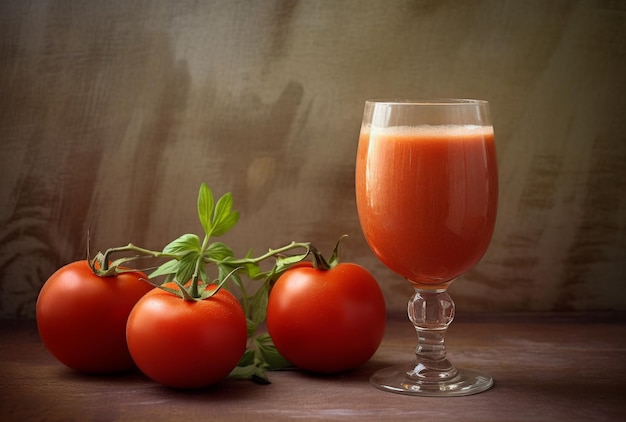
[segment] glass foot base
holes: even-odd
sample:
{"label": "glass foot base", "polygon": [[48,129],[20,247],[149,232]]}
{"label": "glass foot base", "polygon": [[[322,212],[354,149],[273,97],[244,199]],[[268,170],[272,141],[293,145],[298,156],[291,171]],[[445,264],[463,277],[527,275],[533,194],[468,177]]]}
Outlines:
{"label": "glass foot base", "polygon": [[409,375],[415,371],[415,365],[403,365],[386,368],[378,371],[370,377],[370,381],[375,387],[384,391],[407,395],[420,396],[433,396],[442,397],[465,396],[479,393],[489,389],[493,384],[493,380],[490,376],[471,370],[457,368],[456,373],[454,376],[444,380],[429,380],[417,379]]}

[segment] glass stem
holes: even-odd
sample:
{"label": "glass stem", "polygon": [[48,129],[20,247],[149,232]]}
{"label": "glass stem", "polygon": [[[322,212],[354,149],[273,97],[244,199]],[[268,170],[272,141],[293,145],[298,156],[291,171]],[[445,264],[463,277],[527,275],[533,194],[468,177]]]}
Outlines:
{"label": "glass stem", "polygon": [[426,382],[439,382],[449,380],[457,375],[457,370],[448,360],[446,354],[445,337],[447,329],[454,317],[455,309],[454,303],[447,292],[448,283],[440,288],[416,288],[408,304],[408,315],[416,330],[418,339],[416,350],[417,361],[414,369],[407,374],[411,378],[419,379]]}

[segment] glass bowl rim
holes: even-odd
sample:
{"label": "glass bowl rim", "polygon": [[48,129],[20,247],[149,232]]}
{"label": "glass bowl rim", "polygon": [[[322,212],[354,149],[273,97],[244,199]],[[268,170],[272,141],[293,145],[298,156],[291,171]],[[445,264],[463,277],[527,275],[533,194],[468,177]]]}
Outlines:
{"label": "glass bowl rim", "polygon": [[444,106],[457,105],[483,105],[488,104],[487,100],[480,99],[458,98],[444,98],[422,99],[383,99],[371,99],[364,101],[369,104],[377,104],[396,105],[400,106],[404,105],[411,106],[435,106],[440,105]]}

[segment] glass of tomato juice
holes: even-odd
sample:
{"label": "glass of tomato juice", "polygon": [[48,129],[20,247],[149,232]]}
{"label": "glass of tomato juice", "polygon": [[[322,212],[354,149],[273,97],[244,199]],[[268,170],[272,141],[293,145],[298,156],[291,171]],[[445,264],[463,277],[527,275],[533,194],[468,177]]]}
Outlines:
{"label": "glass of tomato juice", "polygon": [[498,181],[494,134],[488,102],[483,100],[445,99],[422,101],[366,101],[358,146],[355,177],[357,209],[362,230],[371,250],[386,267],[405,278],[415,288],[408,304],[408,315],[417,332],[416,360],[406,365],[382,369],[371,376],[370,382],[379,389],[402,394],[422,396],[464,396],[485,391],[493,385],[493,378],[475,371],[457,368],[447,358],[444,338],[448,327],[454,318],[455,306],[447,291],[453,281],[476,264],[487,250],[495,225],[498,197]]}

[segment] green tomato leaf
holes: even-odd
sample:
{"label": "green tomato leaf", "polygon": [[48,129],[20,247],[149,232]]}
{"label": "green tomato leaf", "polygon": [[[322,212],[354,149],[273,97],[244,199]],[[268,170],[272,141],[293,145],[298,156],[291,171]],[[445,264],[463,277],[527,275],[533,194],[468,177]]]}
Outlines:
{"label": "green tomato leaf", "polygon": [[239,221],[239,213],[236,211],[232,211],[233,198],[230,192],[222,196],[218,201],[216,205],[212,221],[212,235],[217,236],[221,236],[230,230]]}
{"label": "green tomato leaf", "polygon": [[229,376],[230,378],[243,379],[248,379],[258,384],[265,385],[271,384],[266,374],[264,368],[259,367],[254,364],[244,366],[238,366],[232,370]]}
{"label": "green tomato leaf", "polygon": [[269,294],[269,280],[266,280],[258,289],[253,296],[249,297],[250,301],[247,312],[246,318],[248,334],[248,338],[252,338],[261,324],[266,321],[267,309]]}
{"label": "green tomato leaf", "polygon": [[224,243],[220,242],[215,242],[211,244],[207,247],[206,254],[211,258],[218,261],[223,261],[234,256],[233,250]]}
{"label": "green tomato leaf", "polygon": [[181,258],[179,262],[179,267],[176,273],[176,279],[180,284],[184,285],[187,281],[191,280],[196,270],[197,261],[199,256],[199,252],[192,251],[188,253]]}
{"label": "green tomato leaf", "polygon": [[257,357],[261,359],[265,367],[270,370],[278,370],[292,367],[294,366],[280,354],[276,348],[269,334],[266,333],[259,336],[255,341],[256,348],[258,353]]}
{"label": "green tomato leaf", "polygon": [[256,371],[256,368],[254,364],[249,364],[251,365],[238,366],[233,369],[229,375],[230,378],[243,379],[251,379],[252,375],[254,375]]}
{"label": "green tomato leaf", "polygon": [[248,349],[247,349],[241,359],[237,366],[244,367],[254,364],[254,360],[255,354],[254,350]]}
{"label": "green tomato leaf", "polygon": [[238,287],[242,286],[240,277],[237,273],[240,268],[231,266],[223,262],[217,263],[218,271],[218,284],[226,281],[230,276],[237,285]]}
{"label": "green tomato leaf", "polygon": [[253,337],[256,332],[258,325],[256,322],[249,318],[246,318],[247,332],[247,338],[249,339]]}
{"label": "green tomato leaf", "polygon": [[214,212],[215,206],[213,194],[209,187],[204,183],[202,183],[199,191],[198,198],[197,206],[198,210],[198,217],[206,235],[206,236],[210,237],[213,230],[212,216]]}
{"label": "green tomato leaf", "polygon": [[192,251],[200,251],[201,247],[200,240],[198,236],[194,234],[184,234],[170,243],[164,247],[163,252],[167,254],[185,254]]}
{"label": "green tomato leaf", "polygon": [[252,381],[258,384],[264,385],[268,385],[271,384],[271,383],[265,372],[266,371],[262,368],[258,368],[255,374],[254,374],[250,377]]}
{"label": "green tomato leaf", "polygon": [[246,255],[243,261],[248,261],[243,263],[243,269],[248,277],[255,280],[258,279],[265,278],[265,273],[262,273],[260,266],[256,263],[254,261],[252,253],[252,249],[250,249]]}
{"label": "green tomato leaf", "polygon": [[149,275],[150,280],[159,276],[175,274],[178,270],[179,265],[179,261],[175,259],[171,259],[173,260],[168,261],[161,265]]}
{"label": "green tomato leaf", "polygon": [[262,323],[266,319],[267,309],[269,294],[269,287],[267,282],[264,282],[258,289],[252,297],[251,300],[251,319],[253,323],[257,326]]}
{"label": "green tomato leaf", "polygon": [[259,265],[252,263],[247,263],[242,267],[244,268],[246,273],[249,278],[254,280],[262,278],[264,278],[264,274],[262,273]]}
{"label": "green tomato leaf", "polygon": [[309,252],[308,251],[305,253],[288,256],[281,256],[276,259],[276,268],[277,266],[276,272],[280,272],[291,266],[304,260],[308,256]]}

